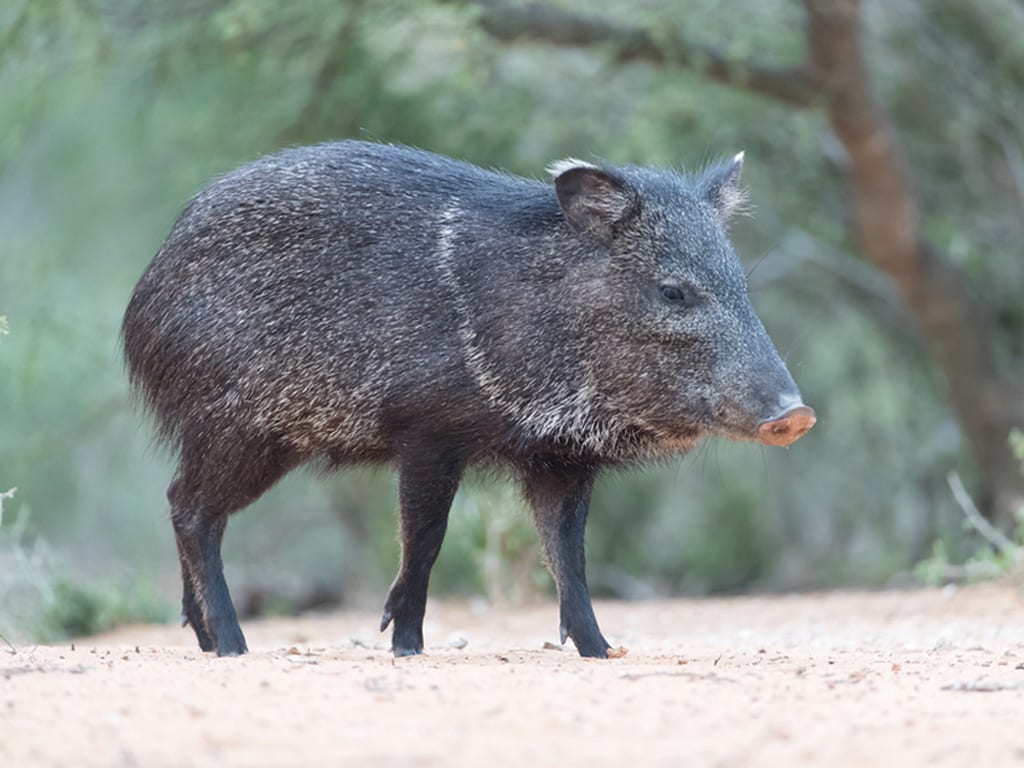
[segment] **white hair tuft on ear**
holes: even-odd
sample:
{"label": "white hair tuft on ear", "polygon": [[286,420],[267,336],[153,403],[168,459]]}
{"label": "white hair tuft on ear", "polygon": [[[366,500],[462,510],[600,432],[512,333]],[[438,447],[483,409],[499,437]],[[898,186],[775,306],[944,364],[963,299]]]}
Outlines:
{"label": "white hair tuft on ear", "polygon": [[587,162],[572,157],[552,162],[545,170],[554,178],[574,168],[589,168],[594,169],[598,167]]}
{"label": "white hair tuft on ear", "polygon": [[699,192],[715,211],[723,225],[727,225],[731,217],[748,213],[748,190],[740,184],[740,180],[745,154],[742,150],[729,161],[709,167],[704,173],[698,185]]}

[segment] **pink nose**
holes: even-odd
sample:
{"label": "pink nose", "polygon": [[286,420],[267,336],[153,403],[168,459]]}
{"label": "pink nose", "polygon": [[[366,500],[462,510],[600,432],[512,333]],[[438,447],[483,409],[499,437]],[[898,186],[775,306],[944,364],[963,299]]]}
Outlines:
{"label": "pink nose", "polygon": [[758,428],[758,440],[762,443],[767,445],[788,446],[805,434],[816,422],[816,416],[813,409],[805,405],[800,405],[789,410],[782,416],[776,419],[762,423]]}

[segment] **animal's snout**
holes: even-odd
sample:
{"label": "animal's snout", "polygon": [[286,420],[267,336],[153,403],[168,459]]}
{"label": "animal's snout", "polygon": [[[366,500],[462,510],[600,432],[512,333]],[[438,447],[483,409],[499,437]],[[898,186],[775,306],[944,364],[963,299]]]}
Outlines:
{"label": "animal's snout", "polygon": [[816,416],[813,409],[799,401],[794,405],[783,403],[779,403],[789,407],[779,416],[763,422],[758,426],[757,435],[759,442],[768,445],[788,446],[801,437],[816,424]]}

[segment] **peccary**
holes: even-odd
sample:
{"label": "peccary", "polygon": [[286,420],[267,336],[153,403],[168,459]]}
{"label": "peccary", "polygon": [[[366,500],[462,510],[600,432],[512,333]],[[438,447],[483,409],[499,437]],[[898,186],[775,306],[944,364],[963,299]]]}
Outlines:
{"label": "peccary", "polygon": [[572,638],[581,656],[606,657],[609,647],[596,622],[584,573],[584,530],[593,481],[600,470],[684,452],[708,435],[787,446],[815,422],[750,304],[744,273],[726,237],[727,220],[741,202],[742,154],[695,177],[672,171],[561,161],[550,168],[554,185],[505,175],[416,149],[346,140],[278,152],[215,180],[188,203],[134,291],[122,325],[128,372],[179,460],[168,494],[183,578],[183,615],[204,650],[234,656],[247,650],[223,573],[220,548],[228,516],[251,503],[291,469],[311,461],[331,469],[355,463],[393,461],[399,470],[401,566],[385,602],[381,631],[393,622],[393,654],[420,654],[428,580],[444,536],[450,506],[465,468],[479,463],[507,469],[523,484],[559,596],[561,639]]}

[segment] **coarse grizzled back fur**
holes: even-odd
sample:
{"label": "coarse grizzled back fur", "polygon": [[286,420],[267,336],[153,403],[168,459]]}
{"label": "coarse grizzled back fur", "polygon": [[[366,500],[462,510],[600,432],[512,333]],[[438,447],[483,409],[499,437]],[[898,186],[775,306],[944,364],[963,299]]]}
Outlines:
{"label": "coarse grizzled back fur", "polygon": [[[736,413],[764,410],[768,390],[795,389],[746,299],[744,275],[725,237],[725,221],[738,201],[738,159],[695,179],[676,172],[629,167],[608,169],[620,187],[594,190],[578,216],[564,210],[554,185],[497,173],[416,149],[351,141],[281,151],[216,180],[189,202],[141,279],[125,314],[123,332],[129,374],[158,418],[161,434],[171,442],[254,444],[288,453],[297,462],[317,458],[336,464],[389,458],[402,434],[411,428],[460,436],[478,460],[520,461],[548,453],[599,464],[629,461],[684,450],[705,433],[738,433],[757,421]],[[669,316],[656,288],[667,280],[679,284],[703,322],[682,322]],[[557,178],[592,166],[566,160],[550,169]]]}

